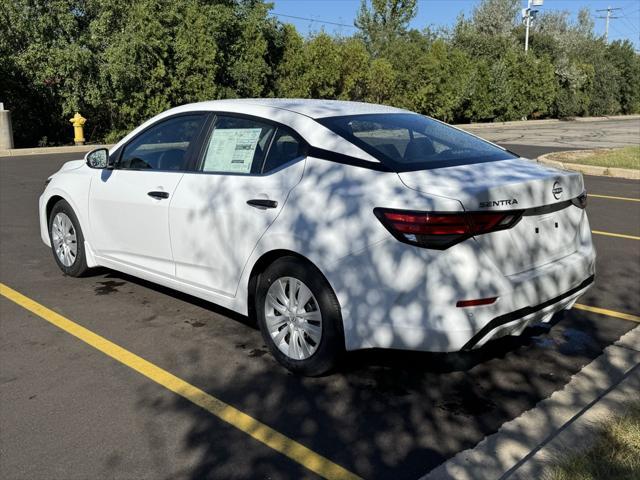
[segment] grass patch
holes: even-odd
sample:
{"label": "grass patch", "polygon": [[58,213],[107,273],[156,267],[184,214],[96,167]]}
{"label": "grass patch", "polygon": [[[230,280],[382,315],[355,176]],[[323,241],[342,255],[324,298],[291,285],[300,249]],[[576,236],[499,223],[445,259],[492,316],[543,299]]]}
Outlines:
{"label": "grass patch", "polygon": [[557,461],[545,476],[546,480],[607,480],[611,479],[622,480],[640,480],[640,400],[629,405],[625,413],[604,423],[597,432],[592,447],[582,452],[574,453]]}
{"label": "grass patch", "polygon": [[627,169],[640,170],[640,146],[631,146],[622,148],[579,151],[573,151],[559,152],[548,156],[549,159],[568,163],[574,163],[614,168],[623,168]]}

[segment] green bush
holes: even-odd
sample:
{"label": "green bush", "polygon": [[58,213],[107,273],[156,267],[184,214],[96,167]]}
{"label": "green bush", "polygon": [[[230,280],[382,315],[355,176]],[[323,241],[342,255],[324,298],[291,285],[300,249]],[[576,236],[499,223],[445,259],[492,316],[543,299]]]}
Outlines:
{"label": "green bush", "polygon": [[84,134],[89,141],[114,141],[142,121],[170,107],[208,99],[244,97],[302,97],[366,101],[396,105],[451,122],[501,121],[514,119],[639,113],[640,109],[640,59],[628,40],[607,44],[593,33],[593,22],[586,10],[572,24],[564,12],[549,12],[536,19],[531,30],[529,53],[523,52],[524,30],[517,20],[519,0],[482,0],[469,19],[462,16],[451,30],[417,30],[407,27],[418,9],[416,0],[364,0],[355,23],[360,29],[352,36],[333,36],[321,31],[304,39],[292,25],[283,24],[268,13],[272,5],[257,0],[0,0],[0,99],[13,113],[16,146],[34,146],[45,139],[48,144],[70,143],[73,134],[68,119],[78,110],[88,119]]}

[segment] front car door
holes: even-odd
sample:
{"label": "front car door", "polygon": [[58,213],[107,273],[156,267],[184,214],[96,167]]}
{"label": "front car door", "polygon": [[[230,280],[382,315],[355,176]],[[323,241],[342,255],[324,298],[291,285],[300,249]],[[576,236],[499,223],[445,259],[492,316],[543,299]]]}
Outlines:
{"label": "front car door", "polygon": [[305,143],[288,128],[250,117],[222,114],[217,115],[212,129],[204,143],[198,171],[185,174],[172,199],[170,215],[170,231],[176,268],[176,277],[183,282],[226,296],[234,296],[245,264],[260,238],[275,219],[282,208],[290,191],[301,180],[304,166]]}
{"label": "front car door", "polygon": [[175,275],[169,235],[169,206],[172,196],[188,165],[199,134],[206,120],[206,114],[195,113],[178,115],[159,121],[136,136],[122,148],[117,156],[114,169],[97,171],[93,179],[89,196],[90,225],[92,230],[93,247],[97,256],[114,263],[115,269],[120,265],[132,266],[163,275]]}

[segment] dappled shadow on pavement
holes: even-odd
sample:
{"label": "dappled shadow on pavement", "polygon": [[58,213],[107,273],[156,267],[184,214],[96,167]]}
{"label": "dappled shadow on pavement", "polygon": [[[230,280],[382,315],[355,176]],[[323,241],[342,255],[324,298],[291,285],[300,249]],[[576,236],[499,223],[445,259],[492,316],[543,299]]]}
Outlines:
{"label": "dappled shadow on pavement", "polygon": [[[190,367],[179,376],[367,478],[415,478],[462,449],[471,447],[485,436],[564,385],[572,375],[634,324],[576,311],[555,316],[562,320],[547,334],[530,329],[525,337],[501,339],[473,352],[462,354],[434,354],[376,351],[364,351],[348,355],[341,370],[330,376],[313,379],[296,377],[283,370],[272,360],[250,320],[207,302],[115,272],[102,269],[89,279],[61,279],[49,252],[40,243],[33,209],[45,175],[37,174],[37,184],[27,196],[18,189],[5,196],[3,218],[13,215],[3,226],[27,219],[17,229],[3,228],[3,279],[22,278],[17,272],[32,272],[22,280],[69,295],[83,291],[83,284],[96,293],[96,308],[108,308],[107,301],[129,306],[116,295],[128,293],[122,281],[167,295],[167,302],[149,306],[144,296],[130,295],[139,303],[132,308],[132,323],[145,306],[165,309],[168,304],[182,307],[183,302],[202,310],[206,325],[187,329],[182,341],[195,331],[230,340],[229,330],[245,339],[235,344],[235,354],[225,358],[226,376],[208,360],[222,357],[211,350],[213,344],[186,340],[179,343],[167,334],[166,351],[132,350],[142,355],[157,354],[156,363],[173,372],[177,356],[185,359]],[[151,382],[139,391],[139,410],[175,416],[182,419],[180,452],[162,443],[167,432],[149,427],[148,436],[159,465],[169,464],[172,456],[189,456],[192,466],[174,474],[167,466],[167,478],[303,478],[310,473],[178,396],[168,395]],[[611,255],[605,258],[601,249],[596,284],[580,302],[638,313],[637,283],[637,257],[615,256],[617,243],[609,242]],[[123,335],[152,337],[146,317],[140,319],[136,332],[124,331]],[[122,476],[115,463],[110,470],[114,477]],[[184,318],[176,316],[175,321],[182,323]]]}
{"label": "dappled shadow on pavement", "polygon": [[[303,378],[291,374],[276,364],[258,339],[236,347],[246,358],[236,366],[232,379],[219,377],[215,371],[203,371],[207,347],[194,345],[188,353],[191,365],[187,380],[337,463],[366,478],[415,478],[427,472],[459,451],[473,446],[483,438],[565,385],[573,374],[594,358],[620,334],[621,323],[603,328],[595,317],[573,311],[556,315],[554,322],[560,322],[549,331],[542,327],[529,328],[523,336],[501,338],[473,352],[442,354],[379,350],[348,353],[339,372],[320,378]],[[196,467],[182,473],[184,478],[253,478],[280,472],[283,478],[296,478],[310,474],[279,454],[263,455],[255,443],[203,410],[181,398],[159,402],[151,390],[140,391],[140,408],[155,410],[159,414],[173,412],[183,416],[187,425],[182,448],[197,456]],[[185,301],[202,302],[190,297],[165,291]],[[217,313],[225,313],[218,308],[204,302],[200,305]],[[232,464],[245,466],[231,475],[228,469]],[[235,320],[252,325],[245,317],[235,315]],[[142,281],[150,288],[166,290]],[[137,283],[141,281],[127,277],[128,281]],[[204,329],[217,329],[212,324]]]}
{"label": "dappled shadow on pavement", "polygon": [[[290,374],[275,363],[257,334],[238,348],[226,367],[234,373],[222,376],[206,362],[213,353],[208,345],[194,343],[188,352],[189,366],[180,374],[191,383],[365,478],[417,478],[463,449],[469,448],[567,383],[572,375],[589,362],[628,328],[615,319],[603,326],[598,318],[575,311],[554,316],[560,322],[548,334],[533,328],[520,337],[504,337],[473,352],[438,354],[374,350],[347,354],[338,373],[320,378],[303,378]],[[382,285],[405,303],[407,320],[384,303],[384,295],[367,295],[365,301],[349,304],[349,315],[363,321],[350,325],[364,338],[375,338],[387,318],[394,314],[398,322],[425,318],[427,304],[434,307],[428,312],[433,325],[446,325],[451,319],[432,302],[430,285],[448,285],[454,299],[471,284],[491,291],[479,291],[479,299],[502,287],[480,277],[487,272],[473,272],[463,260],[476,254],[468,246],[460,245],[460,257],[447,268],[436,269],[437,255],[423,249],[404,249],[378,255],[364,247],[382,235],[370,212],[373,196],[388,187],[387,197],[400,201],[413,195],[407,188],[391,183],[370,184],[361,173],[323,164],[314,166],[318,172],[307,172],[325,197],[316,200],[326,207],[326,218],[310,217],[301,204],[288,213],[290,230],[301,234],[297,241],[318,240],[311,244],[311,253],[318,257],[347,255],[350,251],[340,251],[333,238],[322,235],[328,229],[345,233],[344,243],[360,254],[346,270],[357,275],[357,280],[340,285],[344,294],[359,298],[367,285]],[[282,470],[272,466],[285,458],[277,453],[265,458],[252,439],[234,441],[240,433],[229,434],[234,440],[225,442],[220,432],[229,429],[220,420],[178,397],[174,402],[157,402],[154,395],[140,391],[140,409],[183,414],[187,426],[182,448],[198,457],[194,468],[182,473],[186,479],[230,477],[229,464],[244,465],[234,476],[251,479],[277,470],[286,478],[300,477],[297,465]],[[560,269],[554,273],[518,292],[524,305],[530,305],[568,290],[585,279],[580,269]],[[235,255],[210,213],[215,210],[214,195],[205,191],[201,196],[207,200],[191,214],[210,229],[204,255],[215,255],[218,248],[238,271],[243,268],[245,259]],[[115,273],[113,279],[124,278],[229,317],[214,323],[238,321],[250,326],[252,321],[200,300]],[[407,342],[428,340],[434,347],[445,347],[448,340],[433,330],[431,338],[407,337],[390,330],[383,344],[411,347]],[[540,204],[542,193],[524,185],[519,197]],[[547,253],[531,248],[523,260],[535,265]],[[215,200],[223,205],[239,192],[216,190]],[[415,261],[425,265],[425,278],[410,274]],[[526,178],[529,166],[523,165],[512,176]],[[217,334],[221,326],[210,324],[198,329]],[[455,179],[462,186],[471,182],[461,171]],[[251,218],[234,218],[241,226]]]}

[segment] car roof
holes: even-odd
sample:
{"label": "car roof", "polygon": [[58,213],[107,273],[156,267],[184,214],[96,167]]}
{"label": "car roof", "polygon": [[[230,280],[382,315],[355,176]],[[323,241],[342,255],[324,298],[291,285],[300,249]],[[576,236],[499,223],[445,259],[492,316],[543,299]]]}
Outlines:
{"label": "car roof", "polygon": [[235,99],[208,101],[188,105],[192,108],[211,110],[224,109],[235,109],[244,106],[256,106],[276,108],[281,110],[285,110],[306,116],[314,119],[337,116],[365,114],[387,113],[407,113],[409,111],[389,106],[359,102],[333,100],[311,99],[260,98],[254,99]]}
{"label": "car roof", "polygon": [[327,100],[295,99],[226,99],[187,104],[167,110],[144,122],[119,141],[110,151],[115,151],[149,126],[163,119],[174,115],[205,111],[242,114],[266,119],[277,122],[291,128],[301,136],[309,145],[375,163],[381,163],[378,159],[316,121],[321,118],[350,115],[369,114],[413,113],[402,109],[381,105],[358,102]]}

